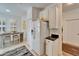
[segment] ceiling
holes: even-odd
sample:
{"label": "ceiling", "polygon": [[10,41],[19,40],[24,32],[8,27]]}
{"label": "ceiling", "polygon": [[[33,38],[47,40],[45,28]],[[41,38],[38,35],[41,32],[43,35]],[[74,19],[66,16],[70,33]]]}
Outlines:
{"label": "ceiling", "polygon": [[[11,17],[22,16],[26,16],[28,8],[31,7],[44,8],[53,3],[0,3],[0,16],[7,16]],[[62,7],[64,12],[65,11],[66,11],[74,9],[79,8],[79,3],[76,3],[68,5],[67,3],[63,3],[63,7]],[[6,12],[6,9],[9,9],[10,11],[11,12]]]}
{"label": "ceiling", "polygon": [[79,3],[75,3],[71,4],[63,3],[63,11],[68,11],[74,9],[79,8]]}
{"label": "ceiling", "polygon": [[[41,8],[45,8],[47,6],[51,4],[52,3],[0,3],[0,16],[11,16],[9,17],[21,16],[26,15],[27,11],[28,8],[32,6],[33,7]],[[9,9],[10,11],[11,12],[6,12],[6,9]]]}

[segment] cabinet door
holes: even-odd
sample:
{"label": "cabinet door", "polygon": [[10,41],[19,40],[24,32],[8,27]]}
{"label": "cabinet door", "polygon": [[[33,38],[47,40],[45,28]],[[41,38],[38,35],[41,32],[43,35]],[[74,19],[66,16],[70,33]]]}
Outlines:
{"label": "cabinet door", "polygon": [[53,41],[49,40],[46,40],[46,55],[51,56],[53,55]]}
{"label": "cabinet door", "polygon": [[49,10],[49,25],[50,29],[55,28],[56,24],[55,25],[56,21],[56,7],[54,6],[52,7],[50,7]]}
{"label": "cabinet door", "polygon": [[45,9],[41,12],[40,13],[40,19],[46,21],[48,21],[48,9],[47,8]]}
{"label": "cabinet door", "polygon": [[53,43],[53,56],[58,56],[59,44],[59,39],[56,39]]}
{"label": "cabinet door", "polygon": [[59,23],[58,19],[59,21],[59,10],[58,5],[56,5],[49,8],[49,25],[50,29],[57,28],[58,28],[58,23],[59,25],[58,21]]}

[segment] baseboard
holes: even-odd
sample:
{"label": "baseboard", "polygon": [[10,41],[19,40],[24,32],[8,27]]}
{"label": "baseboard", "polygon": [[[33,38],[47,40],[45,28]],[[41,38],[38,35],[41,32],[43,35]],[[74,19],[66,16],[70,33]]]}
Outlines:
{"label": "baseboard", "polygon": [[28,44],[25,44],[25,45],[30,52],[35,56],[40,56],[40,55],[36,53],[33,49],[30,48]]}

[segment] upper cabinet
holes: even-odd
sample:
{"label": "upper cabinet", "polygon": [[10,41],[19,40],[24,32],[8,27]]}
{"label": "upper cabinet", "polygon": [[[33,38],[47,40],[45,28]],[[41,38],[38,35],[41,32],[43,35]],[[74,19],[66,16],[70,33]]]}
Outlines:
{"label": "upper cabinet", "polygon": [[59,11],[60,7],[59,4],[56,4],[56,5],[49,7],[49,25],[50,29],[58,29],[59,25],[59,19],[60,15],[59,14],[60,12]]}
{"label": "upper cabinet", "polygon": [[40,18],[40,20],[47,21],[49,21],[49,28],[52,29],[57,29],[59,25],[59,8],[60,10],[59,4],[54,4],[56,5],[51,5],[46,8],[42,11],[41,11],[39,16]]}
{"label": "upper cabinet", "polygon": [[56,28],[56,6],[53,6],[49,7],[49,25],[50,29]]}
{"label": "upper cabinet", "polygon": [[48,15],[49,17],[48,11],[49,13],[48,8],[44,9],[42,12],[41,10],[39,17],[40,15],[40,20],[48,21]]}

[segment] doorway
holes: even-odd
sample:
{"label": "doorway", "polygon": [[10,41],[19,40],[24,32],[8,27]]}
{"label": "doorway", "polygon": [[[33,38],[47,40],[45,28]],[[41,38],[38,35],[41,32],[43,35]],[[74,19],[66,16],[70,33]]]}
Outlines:
{"label": "doorway", "polygon": [[63,10],[63,41],[62,45],[63,55],[68,56],[79,56],[79,51],[78,53],[79,49],[79,26],[78,28],[79,22],[79,6],[78,8],[79,4],[70,4],[72,5],[63,4],[63,8],[62,6]]}

